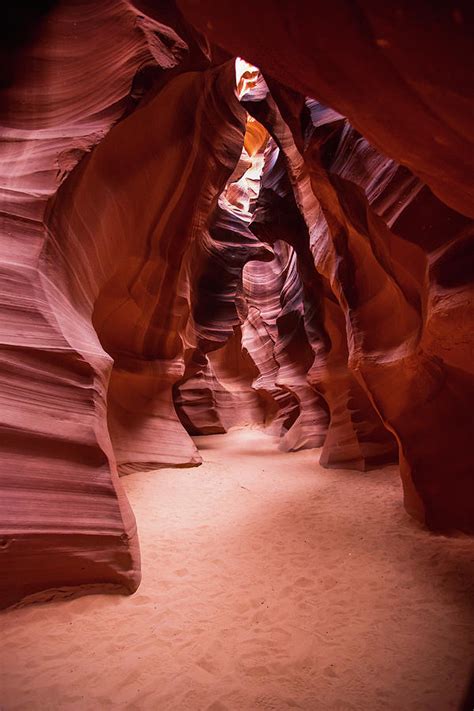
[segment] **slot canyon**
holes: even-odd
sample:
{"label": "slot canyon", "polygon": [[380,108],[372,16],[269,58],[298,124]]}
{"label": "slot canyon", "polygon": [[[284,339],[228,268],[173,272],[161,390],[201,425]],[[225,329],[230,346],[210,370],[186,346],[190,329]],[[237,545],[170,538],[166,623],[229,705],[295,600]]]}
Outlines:
{"label": "slot canyon", "polygon": [[474,5],[466,0],[316,0],[300,3],[283,0],[19,0],[5,8],[0,47],[0,416],[0,708],[4,711],[92,711],[115,708],[137,711],[326,711],[472,711],[474,707],[474,141]]}

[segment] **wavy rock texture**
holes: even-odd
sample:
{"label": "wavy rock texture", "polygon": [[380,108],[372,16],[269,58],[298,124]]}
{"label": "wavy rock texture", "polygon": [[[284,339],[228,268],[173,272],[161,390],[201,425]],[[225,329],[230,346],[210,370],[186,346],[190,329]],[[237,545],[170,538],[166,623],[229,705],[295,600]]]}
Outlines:
{"label": "wavy rock texture", "polygon": [[[97,144],[126,108],[132,80],[139,67],[153,58],[137,14],[123,3],[90,3],[63,4],[52,12],[35,42],[16,57],[20,67],[14,83],[8,82],[2,93],[2,141],[0,162],[2,173],[1,273],[2,285],[2,563],[9,572],[10,586],[1,590],[3,605],[45,589],[95,583],[133,591],[139,583],[139,554],[134,519],[118,483],[112,449],[105,422],[107,381],[112,361],[101,348],[94,333],[87,335],[79,346],[71,347],[71,331],[81,341],[81,329],[65,295],[40,266],[47,233],[42,222],[46,203],[66,174],[92,145]],[[114,42],[103,46],[104,31],[113,33]],[[91,85],[90,76],[102,78]]]}
{"label": "wavy rock texture", "polygon": [[472,127],[472,97],[474,92],[472,31],[474,18],[472,3],[466,0],[454,3],[432,3],[425,0],[399,0],[395,3],[379,3],[372,0],[338,0],[330,4],[322,0],[301,4],[296,12],[292,0],[283,0],[276,9],[273,0],[244,0],[235,7],[216,0],[177,0],[189,20],[209,37],[234,55],[241,56],[284,84],[337,110],[378,149],[409,168],[427,184],[440,199],[459,212],[474,217],[474,157]]}
{"label": "wavy rock texture", "polygon": [[[442,237],[444,245],[437,254],[465,252],[472,229],[470,221],[441,204],[426,188],[400,186],[395,174],[382,190],[400,193],[396,213],[379,205],[379,211],[388,213],[384,220],[370,208],[371,183],[362,178],[356,184],[343,176],[347,166],[340,162],[333,170],[331,159],[334,147],[325,155],[326,133],[319,128],[309,126],[305,139],[300,135],[299,142],[309,174],[313,194],[317,197],[328,226],[331,239],[323,254],[314,252],[318,270],[329,278],[346,317],[349,367],[377,410],[385,426],[397,437],[407,510],[436,529],[457,528],[470,531],[473,523],[472,492],[473,460],[469,442],[471,427],[469,404],[472,394],[472,330],[468,325],[472,316],[472,283],[463,266],[460,280],[455,277],[442,296],[429,265],[433,258],[425,237],[404,234],[398,226],[406,210],[427,218],[424,204],[427,200],[433,210],[421,233],[431,230],[433,214],[439,213],[440,219],[433,231],[437,231],[443,222],[449,224]],[[437,325],[448,317],[453,338],[448,350],[445,333]],[[286,101],[282,90],[279,103],[289,112],[294,113],[295,98],[292,94]],[[442,297],[444,316],[433,306]],[[448,416],[448,409],[456,412],[456,423]],[[460,314],[460,298],[465,303]],[[290,120],[296,136],[295,124]]]}
{"label": "wavy rock texture", "polygon": [[[256,63],[269,77],[269,87],[296,145],[286,147],[296,198],[310,232],[315,267],[336,299],[345,324],[349,369],[359,391],[363,391],[385,426],[397,438],[407,510],[434,528],[474,531],[472,424],[470,405],[473,393],[472,224],[465,216],[473,216],[472,110],[473,82],[466,58],[472,59],[472,8],[466,3],[440,8],[424,2],[382,6],[369,1],[308,4],[296,15],[292,3],[284,2],[272,13],[269,1],[240,3],[235,13],[215,1],[179,0],[188,18],[230,51]],[[303,98],[308,95],[325,102],[348,118],[370,143],[408,168],[432,189],[419,184],[388,160],[374,158],[375,151],[347,129],[345,137],[319,119],[325,112]],[[343,142],[353,146],[351,159],[344,156]],[[325,326],[336,320],[326,313]],[[292,89],[282,88],[275,78]]]}
{"label": "wavy rock texture", "polygon": [[[274,245],[275,258],[270,264],[250,263],[246,269],[244,285],[250,313],[248,319],[244,324],[245,344],[254,361],[261,363],[259,376],[253,387],[263,390],[274,399],[275,419],[272,430],[281,435],[281,449],[289,451],[321,446],[325,439],[327,423],[326,408],[317,393],[307,382],[307,374],[313,361],[314,354],[307,339],[304,322],[304,309],[302,287],[297,268],[297,259],[294,250],[284,242],[277,241]],[[261,348],[263,353],[254,353]],[[275,429],[278,422],[282,426]]]}
{"label": "wavy rock texture", "polygon": [[[168,463],[196,463],[200,456],[176,417],[170,390],[184,370],[182,335],[187,323],[192,276],[198,269],[206,222],[241,152],[245,115],[234,94],[234,64],[209,72],[186,73],[173,78],[172,70],[187,53],[182,66],[185,70],[192,52],[172,28],[140,14],[125,2],[61,3],[48,18],[48,28],[21,58],[35,68],[4,91],[2,166],[4,172],[2,203],[2,300],[3,376],[2,434],[3,468],[2,558],[13,582],[2,594],[2,605],[45,590],[79,586],[134,590],[139,583],[139,554],[134,519],[118,483],[116,463],[137,469]],[[156,67],[155,87],[163,83],[163,68],[171,71],[169,83],[107,134],[113,123],[131,106],[130,92],[139,91],[142,74],[148,66]],[[98,148],[86,156],[58,190],[59,183],[90,147],[101,141]],[[115,39],[103,47],[104,32]]]}
{"label": "wavy rock texture", "polygon": [[[229,426],[265,423],[268,431],[281,435],[281,449],[288,450],[322,446],[326,432],[327,414],[321,398],[307,382],[307,375],[314,356],[305,333],[303,294],[296,256],[292,247],[278,242],[278,215],[265,236],[266,244],[259,240],[253,223],[262,185],[271,178],[279,150],[259,121],[249,117],[240,161],[219,200],[206,243],[207,261],[194,295],[196,304],[192,326],[198,345],[189,356],[184,377],[175,390],[175,402],[178,413],[186,429],[194,434],[207,434],[227,431]],[[248,366],[242,357],[234,370],[247,378],[225,389],[209,361],[210,353],[225,363],[229,337],[237,344],[236,338],[241,328]],[[252,91],[252,78],[256,73],[247,71],[239,91],[242,99],[245,91]]]}
{"label": "wavy rock texture", "polygon": [[[193,274],[199,271],[199,264],[207,243],[206,219],[240,152],[243,112],[233,94],[233,66],[228,65],[225,71],[181,75],[169,82],[156,97],[120,124],[100,145],[74,187],[70,184],[54,205],[55,233],[68,234],[72,249],[89,242],[91,251],[102,231],[104,250],[93,266],[87,258],[87,269],[102,276],[100,287],[93,285],[93,324],[105,349],[115,360],[109,388],[109,427],[118,463],[125,469],[153,469],[166,464],[194,464],[200,461],[196,448],[180,424],[173,407],[172,386],[184,372],[184,333],[189,316]],[[121,260],[111,260],[112,253],[121,254]],[[90,205],[90,194],[95,196],[94,207]]]}
{"label": "wavy rock texture", "polygon": [[[302,305],[306,338],[312,349],[312,359],[307,368],[309,381],[320,394],[320,422],[326,420],[323,414],[326,404],[330,413],[328,430],[323,426],[319,444],[325,443],[320,461],[326,466],[351,468],[363,470],[396,460],[396,442],[384,427],[369,400],[348,368],[348,352],[346,340],[344,313],[334,297],[329,280],[316,268],[317,254],[324,240],[329,240],[327,223],[319,206],[308,186],[300,177],[304,172],[304,165],[289,130],[270,96],[264,101],[249,103],[248,108],[262,119],[275,135],[294,180],[296,194],[300,195],[302,212],[314,222],[311,231],[300,214],[282,161],[275,164],[273,172],[264,183],[252,228],[257,233],[270,239],[278,236],[293,246],[298,258],[298,268],[303,286],[303,300]],[[318,421],[313,414],[311,420],[313,429]]]}
{"label": "wavy rock texture", "polygon": [[[469,9],[465,3],[439,9],[423,2],[384,7],[369,0],[308,5],[295,13],[293,3],[243,2],[234,8],[211,0],[178,0],[187,20],[171,3],[69,0],[41,5],[13,34],[1,78],[1,244],[2,518],[0,555],[13,583],[0,591],[2,606],[28,597],[100,590],[133,591],[140,581],[140,564],[135,522],[120,485],[117,472],[199,464],[200,456],[189,434],[223,433],[233,426],[257,425],[279,435],[282,450],[322,446],[321,464],[362,470],[399,459],[408,511],[434,529],[474,532],[474,463],[471,445],[473,384],[472,245],[472,136],[468,133],[472,91]],[[266,77],[240,59],[235,67],[227,52],[258,62]]]}
{"label": "wavy rock texture", "polygon": [[242,276],[245,265],[251,260],[268,260],[272,258],[271,250],[259,241],[247,227],[251,217],[250,202],[254,202],[259,183],[258,163],[264,161],[259,150],[263,148],[267,133],[262,127],[260,142],[256,121],[247,125],[241,156],[220,197],[202,247],[205,258],[205,264],[199,274],[193,294],[194,305],[189,342],[195,341],[195,348],[189,347],[185,374],[175,390],[175,402],[179,416],[187,430],[194,434],[207,434],[226,431],[231,426],[263,422],[263,411],[258,396],[251,388],[252,378],[255,368],[248,356],[242,352],[240,341],[240,324],[246,307],[242,295]]}

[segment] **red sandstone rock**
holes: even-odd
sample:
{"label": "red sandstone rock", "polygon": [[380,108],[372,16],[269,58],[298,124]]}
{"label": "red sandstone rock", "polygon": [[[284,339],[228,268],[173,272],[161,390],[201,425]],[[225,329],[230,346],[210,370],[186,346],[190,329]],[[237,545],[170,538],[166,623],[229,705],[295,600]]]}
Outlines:
{"label": "red sandstone rock", "polygon": [[[253,217],[261,180],[267,180],[279,151],[273,142],[268,142],[268,133],[262,125],[250,117],[247,122],[242,156],[219,200],[219,205],[213,217],[205,247],[208,257],[194,293],[193,332],[197,345],[188,357],[184,377],[175,390],[175,403],[181,420],[188,431],[197,434],[222,432],[235,425],[265,423],[267,430],[282,435],[281,448],[290,450],[320,446],[324,440],[326,425],[326,413],[319,403],[319,397],[305,379],[314,355],[306,340],[303,319],[303,298],[295,253],[290,246],[270,247],[276,241],[278,229],[266,246],[247,228]],[[240,334],[239,323],[242,328],[247,361],[241,356],[234,369],[235,375],[226,389],[208,360],[211,354],[224,365],[229,340]],[[262,358],[261,347],[267,355]],[[256,72],[246,72],[252,77]]]}
{"label": "red sandstone rock", "polygon": [[[171,387],[184,371],[182,337],[189,312],[189,272],[205,222],[240,154],[245,114],[235,98],[233,65],[207,73],[189,73],[174,79],[156,97],[115,127],[63,184],[43,217],[46,203],[76,161],[105,135],[126,108],[133,75],[147,63],[173,68],[187,49],[174,30],[144,18],[125,4],[64,3],[49,17],[48,30],[29,51],[37,74],[26,75],[3,96],[3,160],[4,180],[2,233],[3,259],[3,371],[2,562],[10,574],[8,587],[2,590],[2,605],[44,590],[70,588],[135,589],[139,580],[139,557],[134,520],[117,479],[116,461],[131,468],[200,461],[195,446],[178,421],[172,402]],[[115,40],[103,47],[103,38],[109,31]]]}
{"label": "red sandstone rock", "polygon": [[474,152],[472,126],[472,112],[474,47],[472,41],[474,18],[472,3],[466,0],[455,3],[433,3],[426,0],[399,0],[395,3],[381,3],[374,0],[336,0],[331,3],[321,0],[296,5],[290,0],[285,0],[276,7],[273,0],[244,0],[234,5],[215,0],[178,0],[178,4],[189,20],[212,40],[234,55],[241,56],[284,84],[337,110],[377,148],[412,170],[447,204],[464,214],[474,217]]}
{"label": "red sandstone rock", "polygon": [[[318,270],[328,276],[345,314],[350,368],[376,408],[384,424],[397,438],[400,451],[400,463],[407,510],[435,529],[457,529],[472,531],[474,518],[472,506],[473,468],[472,452],[469,443],[472,422],[469,404],[473,389],[472,360],[467,354],[466,345],[472,342],[472,329],[467,326],[472,316],[472,283],[463,268],[460,276],[443,289],[442,303],[445,317],[449,314],[451,335],[457,334],[447,350],[442,347],[443,337],[439,334],[435,344],[431,335],[432,319],[439,323],[440,308],[432,315],[432,298],[439,288],[431,272],[424,270],[433,258],[415,240],[405,241],[396,228],[404,210],[392,219],[392,229],[371,211],[365,194],[351,182],[340,178],[330,165],[324,169],[323,151],[324,139],[316,127],[302,152],[310,175],[312,190],[319,201],[328,224],[332,244],[324,254],[318,255]],[[430,196],[442,221],[452,222],[443,235],[446,244],[438,253],[465,251],[473,225]],[[415,214],[423,203],[422,192],[415,201],[411,190],[401,202]],[[457,413],[455,424],[447,415],[448,408]],[[293,114],[294,97],[285,107]],[[459,310],[459,299],[464,301],[462,317]],[[284,91],[279,100],[285,106]],[[429,222],[423,226],[425,231],[431,229]]]}
{"label": "red sandstone rock", "polygon": [[[246,105],[264,120],[282,148],[302,211],[308,222],[308,226],[299,213],[289,184],[281,167],[275,166],[276,177],[270,177],[261,194],[261,203],[257,210],[252,228],[256,233],[271,239],[277,235],[293,245],[299,258],[299,270],[304,288],[304,316],[306,337],[312,348],[314,361],[311,368],[307,367],[309,380],[324,399],[330,413],[328,434],[320,440],[324,445],[320,461],[327,466],[365,469],[395,460],[396,446],[394,439],[383,426],[377,413],[349,370],[344,313],[334,296],[329,280],[315,268],[321,244],[329,238],[328,227],[323,214],[304,176],[304,166],[288,128],[270,97],[264,103],[260,102]],[[325,418],[322,413],[312,422],[313,432],[318,430]],[[324,253],[329,250],[326,243]],[[321,434],[326,434],[324,426]]]}
{"label": "red sandstone rock", "polygon": [[[365,391],[384,424],[398,440],[407,509],[434,528],[474,531],[472,429],[470,406],[473,394],[472,341],[472,224],[387,163],[394,176],[383,175],[383,163],[373,163],[369,181],[356,169],[341,154],[333,164],[337,133],[307,115],[313,112],[304,95],[326,102],[346,116],[374,146],[412,169],[448,205],[472,217],[472,100],[472,73],[467,68],[472,62],[472,8],[465,3],[439,8],[424,2],[383,6],[370,2],[305,5],[296,14],[292,3],[282,3],[276,12],[269,2],[240,3],[235,12],[213,0],[198,4],[192,0],[180,0],[188,18],[228,50],[256,63],[273,78],[269,85],[296,143],[296,152],[286,157],[296,166],[301,155],[305,165],[291,173],[297,200],[310,230],[316,269],[336,299],[345,321],[349,366],[361,391]],[[437,233],[435,251],[424,233]],[[440,219],[435,227],[425,201]],[[418,235],[409,226],[405,211],[418,227]],[[408,235],[399,232],[398,223],[408,228]],[[296,92],[277,86],[276,78]],[[326,314],[325,326],[334,320]]]}
{"label": "red sandstone rock", "polygon": [[[101,589],[135,590],[140,578],[140,562],[134,518],[118,482],[113,452],[106,424],[106,390],[112,359],[103,351],[91,326],[85,329],[70,306],[64,283],[51,280],[40,265],[47,234],[42,220],[46,204],[65,175],[92,146],[98,143],[126,108],[133,76],[144,63],[154,61],[136,12],[123,5],[85,2],[60,4],[43,23],[33,44],[18,53],[15,82],[2,91],[1,201],[2,385],[1,547],[2,568],[9,576],[2,575],[1,605],[8,604],[51,587],[66,592],[73,586],[97,586]],[[109,34],[115,40],[104,45],[103,37]]]}
{"label": "red sandstone rock", "polygon": [[282,449],[323,446],[321,463],[366,470],[399,456],[407,509],[434,529],[474,531],[471,403],[473,394],[472,233],[472,168],[469,127],[469,12],[463,3],[456,11],[420,3],[383,7],[368,0],[301,7],[297,15],[292,4],[241,3],[235,8],[212,1],[179,0],[189,19],[221,46],[258,63],[268,75],[268,87],[257,70],[241,65],[236,96],[233,66],[190,27],[172,4],[82,1],[74,4],[65,0],[29,28],[2,75],[1,213],[2,439],[0,556],[10,578],[0,593],[0,604],[9,605],[30,595],[70,594],[71,590],[134,590],[139,582],[139,552],[133,515],[122,493],[116,472],[199,463],[200,457],[188,433],[223,432],[235,425],[262,424],[281,437]]}

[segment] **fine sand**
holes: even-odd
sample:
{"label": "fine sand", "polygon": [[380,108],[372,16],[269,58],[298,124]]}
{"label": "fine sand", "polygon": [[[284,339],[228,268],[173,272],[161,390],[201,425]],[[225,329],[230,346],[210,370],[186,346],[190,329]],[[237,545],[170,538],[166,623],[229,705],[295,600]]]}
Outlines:
{"label": "fine sand", "polygon": [[143,583],[132,597],[96,595],[9,611],[1,616],[1,708],[34,711],[117,709],[165,711],[254,711],[259,709],[445,711],[459,708],[474,652],[473,542],[466,538],[450,539],[428,533],[407,517],[402,506],[400,485],[395,466],[366,474],[319,468],[317,450],[287,454],[278,452],[274,440],[254,430],[238,430],[224,436],[195,438],[205,463],[196,469],[168,469],[131,475],[122,480],[138,520],[142,551]]}

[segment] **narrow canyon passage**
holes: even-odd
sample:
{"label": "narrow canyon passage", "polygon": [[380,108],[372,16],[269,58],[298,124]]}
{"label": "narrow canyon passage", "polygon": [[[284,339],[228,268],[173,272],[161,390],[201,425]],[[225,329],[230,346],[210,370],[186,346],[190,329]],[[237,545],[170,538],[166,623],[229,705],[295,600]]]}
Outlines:
{"label": "narrow canyon passage", "polygon": [[135,473],[121,479],[138,522],[144,579],[137,593],[130,597],[97,595],[7,611],[2,617],[2,642],[4,651],[2,704],[8,709],[61,711],[110,708],[169,711],[253,711],[257,709],[371,709],[445,711],[457,709],[468,677],[473,648],[472,544],[466,537],[450,538],[429,534],[405,515],[397,466],[360,473],[340,469],[328,470],[318,466],[319,451],[278,452],[276,439],[254,429],[236,429],[227,434],[194,438],[204,462],[201,467]]}
{"label": "narrow canyon passage", "polygon": [[279,0],[22,0],[7,5],[0,27],[0,410],[0,711],[285,711],[474,711],[474,73],[474,5],[470,2]]}

